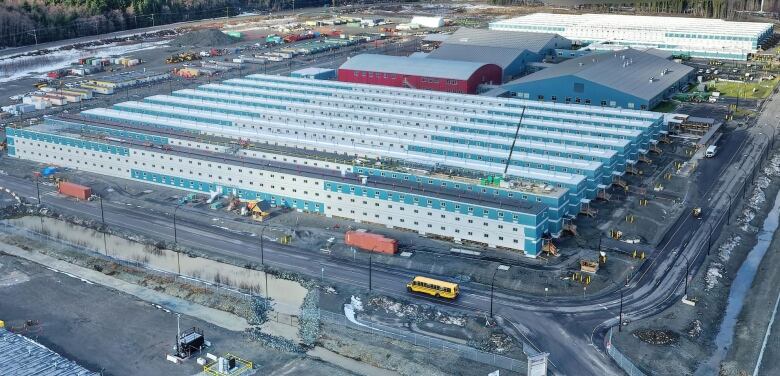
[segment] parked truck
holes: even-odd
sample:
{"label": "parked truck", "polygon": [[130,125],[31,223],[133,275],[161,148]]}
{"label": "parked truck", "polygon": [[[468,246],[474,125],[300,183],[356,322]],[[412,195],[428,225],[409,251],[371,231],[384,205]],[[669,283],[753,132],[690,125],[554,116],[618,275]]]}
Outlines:
{"label": "parked truck", "polygon": [[356,247],[365,250],[378,253],[391,254],[397,253],[397,240],[385,237],[384,235],[369,233],[363,230],[359,230],[357,231],[347,231],[345,234],[345,243],[350,246]]}
{"label": "parked truck", "polygon": [[80,200],[89,200],[92,195],[91,188],[86,186],[64,181],[60,181],[58,184],[58,192],[61,194],[79,199]]}

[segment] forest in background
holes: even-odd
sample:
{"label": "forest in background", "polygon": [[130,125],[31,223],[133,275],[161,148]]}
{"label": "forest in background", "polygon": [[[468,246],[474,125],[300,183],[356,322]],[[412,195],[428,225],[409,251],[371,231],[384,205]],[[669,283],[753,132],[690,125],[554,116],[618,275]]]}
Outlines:
{"label": "forest in background", "polygon": [[[315,7],[334,4],[337,0],[0,0],[0,48],[27,45],[77,37],[86,36],[177,22],[235,15],[247,11],[276,11],[294,8]],[[552,4],[567,5],[577,4],[581,11],[609,12],[617,8],[622,11],[630,9],[639,14],[680,14],[701,17],[732,19],[744,19],[742,11],[758,11],[761,7],[761,0],[668,0],[623,2],[619,0],[550,0]],[[540,4],[534,0],[488,0],[494,4],[509,5]],[[765,0],[764,12],[780,12],[780,0]],[[338,4],[354,2],[341,0]],[[364,4],[368,1],[355,0]]]}
{"label": "forest in background", "polygon": [[273,11],[293,8],[320,6],[331,4],[331,0],[0,0],[0,48],[18,46],[52,41],[183,21],[194,20],[231,15],[246,11]]}
{"label": "forest in background", "polygon": [[[748,12],[755,12],[761,10],[761,0],[658,0],[654,1],[608,0],[549,0],[549,5],[576,6],[579,11],[609,12],[618,9],[621,13],[633,11],[638,14],[679,14],[700,17],[729,19],[734,20],[747,18],[741,13]],[[764,0],[763,12],[780,13],[780,0]],[[524,4],[539,3],[535,0],[489,0],[492,4],[499,5]]]}

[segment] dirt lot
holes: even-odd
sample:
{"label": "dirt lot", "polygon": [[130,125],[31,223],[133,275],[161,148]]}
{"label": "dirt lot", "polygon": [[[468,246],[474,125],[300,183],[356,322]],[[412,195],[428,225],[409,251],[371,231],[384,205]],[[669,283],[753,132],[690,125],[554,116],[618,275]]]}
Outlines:
{"label": "dirt lot", "polygon": [[[771,167],[764,168],[764,176],[768,175],[772,179],[758,184],[760,191],[748,191],[746,203],[741,212],[735,212],[730,225],[724,226],[718,239],[713,242],[713,251],[703,266],[689,283],[689,298],[699,300],[694,308],[679,302],[659,315],[632,322],[620,333],[614,332],[613,343],[637,365],[658,375],[691,375],[701,363],[707,360],[714,349],[713,341],[719,329],[727,301],[731,280],[755,243],[758,229],[771,208],[773,200],[780,189],[778,170],[780,159],[776,156]],[[768,314],[763,307],[775,304],[776,290],[768,289],[748,299],[744,305],[749,309],[744,311],[737,328],[736,337],[729,359],[735,359],[738,363],[727,366],[728,370],[745,369],[752,371],[747,365],[755,361],[756,349],[762,339]],[[777,269],[780,258],[770,250],[770,255],[765,258],[755,285],[777,286],[761,277]],[[662,344],[647,338],[665,337],[666,333],[670,338]],[[756,306],[759,299],[766,300]],[[777,251],[777,241],[772,248]],[[769,364],[778,365],[773,359]],[[745,325],[746,320],[750,320],[751,324]],[[755,311],[761,313],[757,318]]]}
{"label": "dirt lot", "polygon": [[[181,366],[165,361],[165,354],[170,352],[176,332],[176,318],[174,314],[161,310],[127,295],[49,270],[36,264],[5,255],[0,255],[0,275],[4,276],[0,285],[3,298],[0,302],[0,315],[8,327],[13,328],[92,370],[103,371],[107,375],[190,375],[198,372],[200,368],[192,359]],[[191,317],[181,317],[182,328],[196,326],[204,330],[205,337],[213,344],[210,352],[220,354],[229,352],[253,361],[257,368],[268,374],[345,375],[350,374],[327,364],[289,353],[270,350],[247,338],[243,333],[231,332]],[[26,320],[31,320],[37,324],[25,328]]]}

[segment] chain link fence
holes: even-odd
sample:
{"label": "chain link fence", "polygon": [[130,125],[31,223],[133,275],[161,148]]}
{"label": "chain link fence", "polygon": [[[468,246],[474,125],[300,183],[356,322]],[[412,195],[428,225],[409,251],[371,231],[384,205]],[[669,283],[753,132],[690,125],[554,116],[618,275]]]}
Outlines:
{"label": "chain link fence", "polygon": [[482,351],[472,347],[429,336],[413,333],[406,330],[374,323],[366,324],[353,322],[343,314],[326,311],[320,311],[320,317],[322,321],[331,324],[337,325],[362,332],[374,336],[381,336],[387,338],[405,342],[428,349],[446,350],[466,359],[512,371],[518,371],[525,370],[527,366],[527,362],[511,358],[501,355]]}
{"label": "chain link fence", "polygon": [[622,369],[630,376],[646,376],[646,374],[637,367],[629,358],[622,354],[612,342],[612,333],[613,329],[611,327],[608,333],[607,347],[606,345],[607,352],[618,365]]}
{"label": "chain link fence", "polygon": [[[526,362],[501,355],[485,352],[472,347],[424,335],[413,333],[397,328],[375,324],[357,324],[352,322],[342,313],[336,313],[318,309],[302,309],[300,316],[277,311],[268,311],[268,320],[296,327],[300,325],[301,317],[306,314],[323,322],[337,325],[371,335],[379,335],[386,338],[402,341],[428,349],[439,349],[453,352],[463,358],[512,371],[518,371],[526,369]],[[153,274],[171,278],[179,277],[192,284],[218,288],[221,292],[243,298],[248,298],[254,295],[220,283],[207,281],[189,276],[180,276],[172,272],[151,267],[139,261],[126,259],[104,254],[103,251],[72,242],[30,229],[16,226],[6,221],[0,221],[5,232],[15,232],[44,243],[53,243],[71,248],[88,256],[102,258],[125,266],[142,268]]]}

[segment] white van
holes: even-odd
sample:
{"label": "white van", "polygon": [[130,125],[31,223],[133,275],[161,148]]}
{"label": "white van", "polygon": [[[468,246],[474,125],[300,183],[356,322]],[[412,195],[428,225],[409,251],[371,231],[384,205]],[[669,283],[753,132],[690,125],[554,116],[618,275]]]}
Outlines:
{"label": "white van", "polygon": [[713,145],[712,145],[708,147],[705,152],[705,157],[710,158],[714,157],[716,155],[717,151],[717,146]]}

